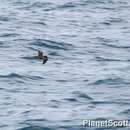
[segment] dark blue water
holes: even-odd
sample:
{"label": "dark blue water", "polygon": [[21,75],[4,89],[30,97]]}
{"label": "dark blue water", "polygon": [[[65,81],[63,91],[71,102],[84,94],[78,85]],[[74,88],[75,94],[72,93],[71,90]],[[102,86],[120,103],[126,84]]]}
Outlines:
{"label": "dark blue water", "polygon": [[[82,119],[119,119],[121,120],[126,119],[130,120],[130,0],[0,0],[0,130],[90,130],[90,128],[84,128],[82,125]],[[48,55],[49,59],[45,65],[40,61],[35,58],[38,48]],[[119,130],[129,130],[129,128],[116,128]],[[95,130],[102,130],[100,129],[92,128]]]}

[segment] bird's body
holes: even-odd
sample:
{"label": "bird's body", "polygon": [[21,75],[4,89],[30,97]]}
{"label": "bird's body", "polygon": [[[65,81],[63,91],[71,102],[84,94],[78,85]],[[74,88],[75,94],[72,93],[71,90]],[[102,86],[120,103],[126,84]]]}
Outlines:
{"label": "bird's body", "polygon": [[46,56],[47,55],[43,56],[43,64],[44,64],[48,61],[48,57]]}
{"label": "bird's body", "polygon": [[44,64],[48,61],[48,57],[45,55],[43,55],[43,52],[39,50],[38,51],[38,59],[42,59],[43,60],[43,64]]}
{"label": "bird's body", "polygon": [[43,58],[43,52],[39,50],[38,51],[38,58],[41,59]]}

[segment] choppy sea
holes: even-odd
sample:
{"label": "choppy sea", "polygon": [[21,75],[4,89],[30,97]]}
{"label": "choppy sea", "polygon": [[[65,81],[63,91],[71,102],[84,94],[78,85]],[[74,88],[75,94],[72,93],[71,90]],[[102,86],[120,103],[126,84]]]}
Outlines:
{"label": "choppy sea", "polygon": [[[82,123],[86,119],[97,120],[130,120],[130,0],[0,0],[0,130],[92,130],[105,130],[109,128],[83,127]],[[49,59],[47,63],[43,65],[41,61],[35,58],[37,55],[37,50],[41,50],[48,55]],[[129,130],[130,127],[117,127],[108,129],[111,130]]]}

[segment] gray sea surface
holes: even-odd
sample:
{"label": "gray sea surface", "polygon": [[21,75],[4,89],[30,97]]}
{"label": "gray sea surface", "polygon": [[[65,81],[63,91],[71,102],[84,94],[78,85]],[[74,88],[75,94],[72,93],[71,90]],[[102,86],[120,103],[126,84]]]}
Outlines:
{"label": "gray sea surface", "polygon": [[[130,0],[0,0],[0,130],[107,130],[108,128],[83,127],[82,123],[84,119],[99,120],[130,120]],[[41,60],[36,59],[37,50],[41,50],[48,55],[48,62],[43,65]],[[116,127],[114,128],[109,128],[109,130],[129,130],[129,127]]]}

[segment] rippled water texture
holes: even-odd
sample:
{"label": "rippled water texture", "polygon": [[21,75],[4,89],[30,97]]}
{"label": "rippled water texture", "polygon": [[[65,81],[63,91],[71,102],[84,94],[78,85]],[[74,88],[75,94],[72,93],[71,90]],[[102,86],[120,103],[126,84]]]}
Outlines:
{"label": "rippled water texture", "polygon": [[[121,120],[126,119],[130,120],[130,0],[0,0],[0,130],[90,130],[90,128],[84,128],[82,125],[82,119],[116,119]],[[35,57],[38,49],[42,50],[49,58],[48,62],[44,65]],[[129,130],[129,128],[116,128],[119,130]],[[95,127],[91,129],[97,130]]]}

